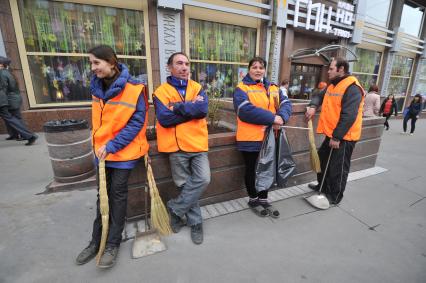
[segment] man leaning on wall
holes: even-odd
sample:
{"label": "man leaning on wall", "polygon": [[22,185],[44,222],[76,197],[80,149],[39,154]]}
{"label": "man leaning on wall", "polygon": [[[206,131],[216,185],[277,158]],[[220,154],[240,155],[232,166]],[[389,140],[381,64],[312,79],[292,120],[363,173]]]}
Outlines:
{"label": "man leaning on wall", "polygon": [[169,211],[172,230],[177,234],[184,225],[184,218],[186,218],[186,224],[191,228],[191,238],[194,244],[201,244],[203,240],[202,216],[199,204],[199,198],[210,182],[210,170],[208,156],[208,135],[206,118],[208,110],[208,98],[199,83],[189,79],[190,65],[188,58],[183,52],[177,52],[170,56],[167,63],[171,76],[167,77],[167,82],[162,84],[155,90],[153,97],[157,120],[157,144],[159,152],[168,153],[173,180],[180,194],[175,198],[168,201],[167,206]]}

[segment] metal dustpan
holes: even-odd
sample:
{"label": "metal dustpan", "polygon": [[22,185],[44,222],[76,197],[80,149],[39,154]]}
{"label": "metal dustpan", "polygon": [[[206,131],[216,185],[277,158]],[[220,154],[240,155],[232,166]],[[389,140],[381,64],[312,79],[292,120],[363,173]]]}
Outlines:
{"label": "metal dustpan", "polygon": [[138,227],[137,222],[134,223],[136,230],[135,238],[133,242],[132,251],[132,258],[138,258],[154,254],[163,251],[167,250],[167,246],[161,239],[156,229],[150,229],[148,222],[147,199],[148,190],[146,185],[145,187],[145,199],[144,203],[145,205],[145,231],[141,232]]}
{"label": "metal dustpan", "polygon": [[305,198],[306,201],[314,207],[319,209],[323,209],[324,210],[329,208],[330,206],[329,202],[327,198],[324,194],[320,193],[320,194],[315,193],[315,194]]}
{"label": "metal dustpan", "polygon": [[320,187],[318,193],[314,193],[314,194],[304,199],[311,205],[316,208],[324,210],[329,208],[330,206],[329,200],[327,198],[322,192],[322,190],[325,178],[328,170],[329,162],[330,161],[333,149],[331,148],[327,162],[326,167],[324,171]]}

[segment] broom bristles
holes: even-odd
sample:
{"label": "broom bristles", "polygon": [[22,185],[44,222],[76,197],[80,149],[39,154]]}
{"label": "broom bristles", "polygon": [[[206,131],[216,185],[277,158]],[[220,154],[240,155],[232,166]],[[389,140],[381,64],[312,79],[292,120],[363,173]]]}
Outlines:
{"label": "broom bristles", "polygon": [[156,184],[151,165],[149,164],[147,154],[145,157],[145,163],[147,171],[147,175],[148,183],[150,189],[151,205],[151,223],[153,227],[157,229],[160,234],[164,236],[172,234],[172,229],[171,231],[170,223],[169,214],[162,200],[157,187]]}
{"label": "broom bristles", "polygon": [[308,122],[309,134],[310,152],[310,156],[311,166],[312,170],[316,173],[320,173],[321,171],[320,161],[315,143],[314,131],[313,130],[312,120],[309,120]]}
{"label": "broom bristles", "polygon": [[98,252],[96,259],[97,265],[99,265],[100,259],[105,249],[108,234],[109,224],[109,204],[107,191],[106,186],[105,164],[105,160],[100,160],[99,165],[99,190],[100,210],[102,222],[102,231],[100,244]]}

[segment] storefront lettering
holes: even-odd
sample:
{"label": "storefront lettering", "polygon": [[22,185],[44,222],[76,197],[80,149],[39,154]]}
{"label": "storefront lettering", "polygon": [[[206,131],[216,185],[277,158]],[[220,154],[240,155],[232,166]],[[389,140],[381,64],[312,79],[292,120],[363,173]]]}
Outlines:
{"label": "storefront lettering", "polygon": [[180,13],[178,12],[174,13],[167,10],[159,9],[157,10],[158,30],[159,53],[160,57],[160,76],[161,82],[166,82],[166,77],[170,74],[167,68],[167,61],[170,55],[181,50],[180,31]]}
{"label": "storefront lettering", "polygon": [[[341,37],[348,38],[352,36],[351,32],[337,27],[332,27],[331,23],[333,11],[333,7],[329,6],[326,12],[325,4],[319,3],[314,3],[310,0],[296,0],[295,10],[294,17],[293,26],[298,27],[300,23],[299,20],[300,8],[300,4],[303,3],[307,4],[307,10],[306,23],[305,27],[308,31],[311,27],[310,23],[313,16],[315,16],[315,21],[314,30],[318,32],[332,33],[337,36]],[[335,22],[343,24],[343,25],[352,26],[353,19],[354,15],[354,7],[352,4],[340,1],[339,0],[334,18]]]}

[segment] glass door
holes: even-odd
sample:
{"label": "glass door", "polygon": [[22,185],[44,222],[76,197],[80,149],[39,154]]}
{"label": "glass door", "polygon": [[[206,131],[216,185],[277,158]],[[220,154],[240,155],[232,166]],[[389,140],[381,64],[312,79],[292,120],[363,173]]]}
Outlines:
{"label": "glass door", "polygon": [[290,78],[289,93],[289,97],[296,99],[310,99],[311,94],[319,82],[321,71],[321,66],[313,65],[302,64],[292,63],[291,68]]}

